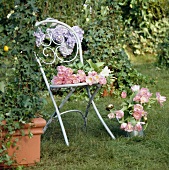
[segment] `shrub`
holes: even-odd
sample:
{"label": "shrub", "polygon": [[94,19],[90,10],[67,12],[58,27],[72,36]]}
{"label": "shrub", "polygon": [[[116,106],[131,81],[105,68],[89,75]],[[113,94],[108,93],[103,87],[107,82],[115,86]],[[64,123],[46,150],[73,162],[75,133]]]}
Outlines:
{"label": "shrub", "polygon": [[158,50],[157,48],[158,52],[157,55],[158,62],[157,64],[161,67],[165,67],[169,68],[169,29],[166,33],[165,37],[163,41],[163,42],[158,45]]}
{"label": "shrub", "polygon": [[158,44],[162,42],[165,36],[165,33],[169,24],[169,20],[168,20],[164,2],[151,0],[142,1],[138,0],[134,1],[130,0],[126,0],[121,3],[120,3],[123,14],[122,12],[123,20],[125,25],[125,29],[126,33],[125,34],[128,38],[128,44],[133,50],[136,55],[139,55],[147,53],[155,53],[158,51],[156,51]]}

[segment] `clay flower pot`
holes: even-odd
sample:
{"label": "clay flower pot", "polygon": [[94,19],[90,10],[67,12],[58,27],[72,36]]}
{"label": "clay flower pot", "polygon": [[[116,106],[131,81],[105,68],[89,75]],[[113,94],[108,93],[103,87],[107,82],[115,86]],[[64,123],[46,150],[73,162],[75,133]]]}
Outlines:
{"label": "clay flower pot", "polygon": [[[18,142],[17,142],[15,147],[13,147],[11,146],[8,150],[8,155],[12,157],[12,160],[16,161],[14,162],[16,163],[12,164],[12,167],[19,166],[29,166],[33,165],[38,162],[40,162],[40,150],[41,138],[41,134],[43,134],[43,128],[46,124],[46,122],[44,119],[40,118],[34,118],[31,123],[26,124],[20,129],[22,130],[17,130],[12,137],[12,141],[13,141],[18,138]],[[6,168],[10,168],[9,167],[3,164],[0,164],[0,169]],[[5,136],[6,132],[2,131],[2,136],[1,134],[0,138],[2,138]],[[29,133],[30,135],[30,131],[33,135],[30,139]],[[1,148],[1,143],[0,146]]]}

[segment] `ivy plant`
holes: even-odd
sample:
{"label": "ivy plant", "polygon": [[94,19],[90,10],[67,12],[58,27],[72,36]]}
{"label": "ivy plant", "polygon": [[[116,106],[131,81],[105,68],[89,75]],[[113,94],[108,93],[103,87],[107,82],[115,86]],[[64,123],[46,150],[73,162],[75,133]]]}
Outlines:
{"label": "ivy plant", "polygon": [[[14,4],[12,0],[12,2],[8,4],[8,3],[2,0],[0,3],[0,12],[3,14],[0,19],[3,25],[0,28],[0,32],[2,36],[1,41],[1,46],[5,48],[0,49],[0,72],[1,76],[0,81],[0,131],[1,134],[3,130],[8,131],[7,136],[2,139],[0,145],[0,163],[5,163],[9,166],[12,162],[10,158],[7,154],[7,149],[14,144],[11,140],[12,134],[24,124],[31,121],[31,119],[39,116],[39,115],[43,116],[41,112],[40,113],[44,101],[40,92],[40,88],[39,82],[41,81],[38,69],[33,53],[35,49],[35,41],[33,35],[34,30],[34,26],[38,16],[37,13],[38,11],[34,0],[24,1],[16,0]],[[1,121],[5,120],[7,122],[5,124]]]}

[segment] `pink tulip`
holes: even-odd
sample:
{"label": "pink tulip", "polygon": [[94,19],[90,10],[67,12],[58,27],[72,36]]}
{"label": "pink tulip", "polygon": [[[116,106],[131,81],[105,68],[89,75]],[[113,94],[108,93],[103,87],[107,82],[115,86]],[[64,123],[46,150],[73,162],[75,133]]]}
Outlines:
{"label": "pink tulip", "polygon": [[130,132],[132,132],[134,129],[133,125],[129,122],[128,123],[126,127],[125,126],[125,131]]}
{"label": "pink tulip", "polygon": [[109,119],[115,118],[115,114],[113,113],[109,113],[108,116]]}
{"label": "pink tulip", "polygon": [[135,125],[134,130],[139,131],[143,130],[142,129],[142,126],[140,122],[139,122]]}
{"label": "pink tulip", "polygon": [[120,118],[124,117],[124,112],[121,110],[117,110],[116,112],[115,110],[116,118],[118,119],[122,119]]}
{"label": "pink tulip", "polygon": [[156,92],[156,98],[158,102],[159,102],[162,107],[163,103],[164,102],[166,101],[166,97],[165,96],[161,96],[159,92]]}
{"label": "pink tulip", "polygon": [[124,129],[123,130],[127,127],[127,123],[122,123],[120,127],[120,129]]}
{"label": "pink tulip", "polygon": [[143,106],[140,104],[135,104],[134,107],[134,111],[143,111]]}
{"label": "pink tulip", "polygon": [[143,111],[134,111],[132,115],[133,115],[133,116],[136,120],[140,120],[142,116]]}

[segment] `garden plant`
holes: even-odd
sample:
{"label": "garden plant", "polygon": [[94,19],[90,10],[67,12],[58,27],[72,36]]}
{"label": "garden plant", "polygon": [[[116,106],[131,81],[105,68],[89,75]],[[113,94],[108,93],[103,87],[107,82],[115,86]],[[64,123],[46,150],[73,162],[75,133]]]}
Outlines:
{"label": "garden plant", "polygon": [[[75,123],[74,119],[81,121],[76,115],[66,117],[66,128],[70,128],[69,135],[72,141],[71,147],[66,147],[60,137],[61,135],[57,124],[52,124],[48,131],[44,135],[42,141],[42,159],[41,163],[37,164],[37,169],[105,169],[166,169],[169,167],[168,156],[168,123],[168,105],[161,109],[156,104],[149,110],[148,127],[143,138],[136,137],[131,139],[126,138],[123,130],[119,129],[119,125],[117,121],[108,119],[107,115],[106,106],[111,103],[118,106],[123,100],[119,97],[124,90],[129,91],[133,85],[138,85],[149,88],[154,93],[158,90],[168,98],[168,82],[169,76],[168,67],[169,60],[168,45],[168,28],[169,22],[168,1],[144,0],[143,1],[137,0],[114,1],[106,0],[97,1],[91,0],[82,0],[78,1],[70,0],[57,1],[47,0],[14,0],[7,2],[4,0],[0,0],[0,10],[1,14],[0,19],[0,36],[1,38],[0,45],[0,125],[10,132],[2,142],[2,147],[0,147],[0,163],[5,161],[9,166],[12,162],[6,152],[7,148],[13,144],[10,139],[15,130],[21,128],[21,124],[29,122],[33,118],[41,116],[48,118],[52,108],[51,103],[48,102],[48,96],[44,88],[44,84],[41,78],[33,52],[37,50],[35,42],[34,32],[35,32],[34,26],[37,21],[48,18],[55,18],[73,26],[78,24],[84,31],[84,38],[82,42],[84,57],[87,62],[86,69],[92,63],[100,63],[104,62],[104,66],[108,66],[111,72],[110,79],[112,81],[104,85],[100,93],[97,97],[97,103],[111,129],[118,139],[113,141],[108,137],[104,130],[98,123],[92,111],[88,119],[90,126],[84,131]],[[143,55],[146,57],[150,54],[157,60],[156,65],[145,63],[140,66],[139,55]],[[133,49],[131,53],[137,57],[137,65],[133,65],[129,59],[131,54],[125,52],[129,49]],[[77,103],[81,108],[85,101],[78,100]],[[107,91],[108,96],[103,98],[103,90]],[[5,119],[7,123],[4,127],[1,121]],[[83,92],[75,94],[80,98]],[[77,70],[82,66],[76,65]],[[71,108],[71,104],[66,107]],[[30,167],[24,169],[34,169]],[[46,101],[47,105],[43,105]]]}
{"label": "garden plant", "polygon": [[[10,2],[7,6],[5,1],[0,1],[0,11],[2,12],[1,21],[3,24],[0,28],[1,33],[2,37],[0,43],[2,47],[0,51],[1,56],[0,57],[0,72],[1,76],[0,83],[1,84],[0,89],[0,134],[4,131],[8,132],[4,138],[1,137],[0,158],[0,163],[4,163],[10,166],[13,162],[11,158],[7,153],[8,148],[15,145],[16,141],[11,141],[12,137],[16,130],[21,128],[23,124],[30,123],[32,119],[38,117],[42,117],[41,109],[44,100],[42,99],[40,91],[39,92],[40,87],[38,82],[40,78],[37,66],[35,61],[33,57],[34,43],[34,37],[32,36],[34,31],[34,25],[37,20],[36,12],[37,12],[34,2],[30,1],[27,3],[20,1],[15,1],[15,3]],[[32,135],[30,132],[30,138]],[[3,122],[5,119],[5,123]]]}

